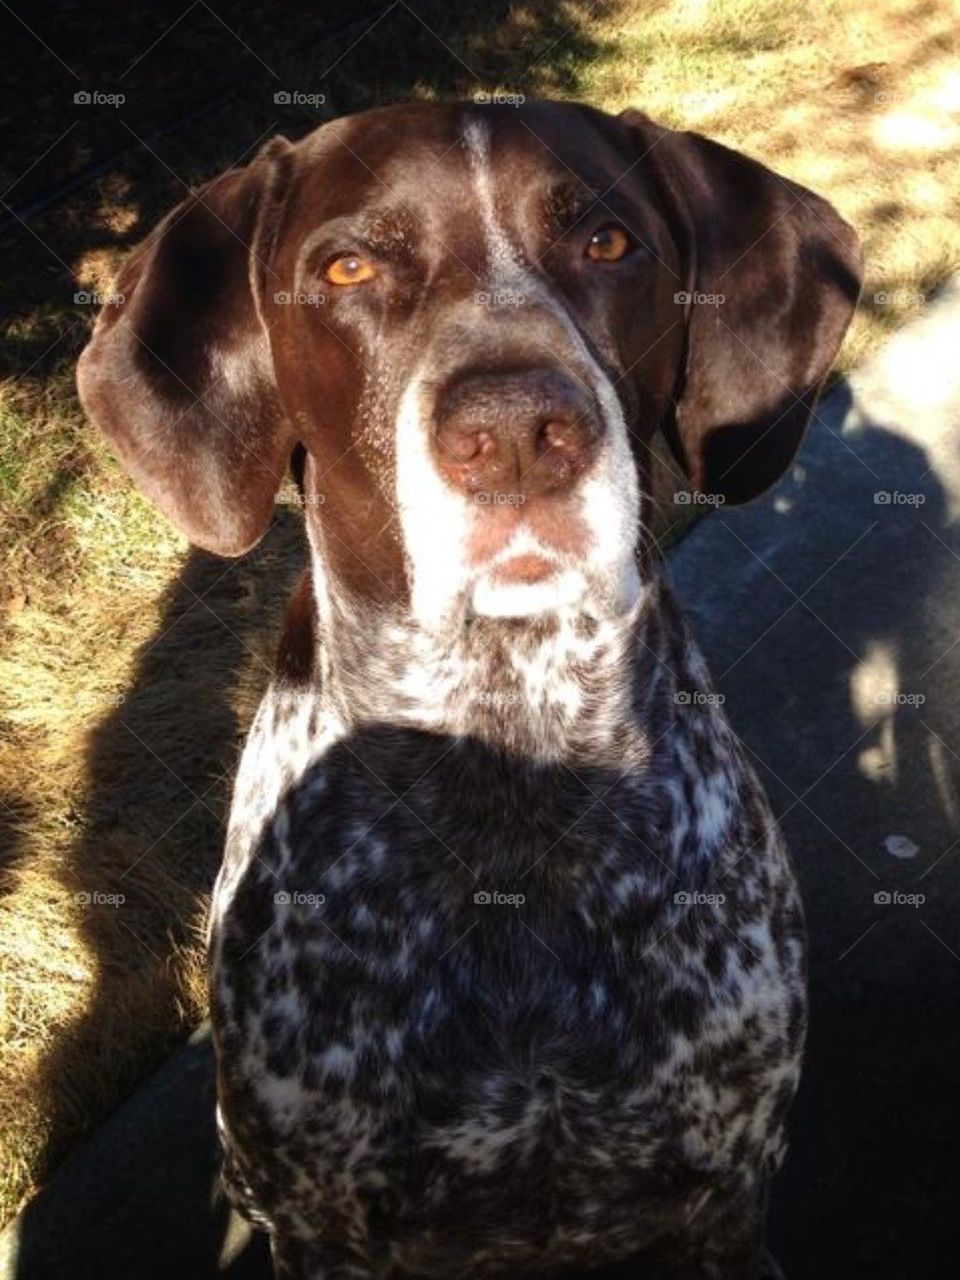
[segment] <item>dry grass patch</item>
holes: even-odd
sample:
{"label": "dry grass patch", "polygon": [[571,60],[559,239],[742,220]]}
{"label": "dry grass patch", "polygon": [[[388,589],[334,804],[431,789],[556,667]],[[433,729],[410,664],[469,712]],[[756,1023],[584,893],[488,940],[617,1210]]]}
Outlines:
{"label": "dry grass patch", "polygon": [[[223,834],[223,818],[240,738],[262,688],[271,643],[263,617],[276,614],[300,558],[298,530],[292,518],[281,518],[254,562],[232,564],[188,550],[125,484],[99,490],[77,483],[62,511],[78,573],[48,588],[31,580],[27,597],[8,622],[0,673],[5,705],[0,767],[4,861],[0,882],[0,1009],[4,1051],[0,1060],[0,1192],[11,1206],[100,1117],[128,1093],[168,1048],[203,1016],[201,921]],[[137,529],[141,541],[131,546],[130,527]]]}
{"label": "dry grass patch", "polygon": [[615,55],[583,71],[584,95],[612,110],[636,104],[672,127],[691,128],[748,153],[832,201],[862,236],[866,265],[863,303],[843,349],[840,368],[848,368],[923,304],[960,262],[960,5],[929,0],[883,0],[853,5],[844,0],[683,0],[673,3],[624,5],[616,19]]}

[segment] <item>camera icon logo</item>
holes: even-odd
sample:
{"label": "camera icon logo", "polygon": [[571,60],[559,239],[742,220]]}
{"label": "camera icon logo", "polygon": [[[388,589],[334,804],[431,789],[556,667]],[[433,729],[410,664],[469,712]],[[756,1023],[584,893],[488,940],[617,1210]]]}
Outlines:
{"label": "camera icon logo", "polygon": [[275,104],[282,105],[289,105],[291,102],[291,95],[289,91],[278,91],[274,93],[273,100]]}
{"label": "camera icon logo", "polygon": [[91,101],[91,95],[89,91],[77,91],[74,95],[73,100],[75,104],[89,104]]}
{"label": "camera icon logo", "polygon": [[692,300],[692,295],[686,291],[679,291],[674,294],[674,303],[678,305],[688,305]]}
{"label": "camera icon logo", "polygon": [[879,891],[874,894],[874,903],[880,905],[889,905],[892,900],[890,891]]}
{"label": "camera icon logo", "polygon": [[492,900],[490,892],[484,891],[479,891],[474,894],[474,903],[481,905],[489,905]]}
{"label": "camera icon logo", "polygon": [[275,905],[290,905],[291,901],[291,896],[289,892],[282,891],[274,894],[274,901]]}

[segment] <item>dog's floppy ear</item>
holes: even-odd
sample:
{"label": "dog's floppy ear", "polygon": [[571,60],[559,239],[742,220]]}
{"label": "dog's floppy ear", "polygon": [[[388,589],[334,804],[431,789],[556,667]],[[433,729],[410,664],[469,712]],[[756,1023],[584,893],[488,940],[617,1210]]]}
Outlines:
{"label": "dog's floppy ear", "polygon": [[145,493],[199,546],[224,555],[238,555],[253,546],[265,531],[287,459],[294,444],[278,395],[260,299],[275,284],[269,263],[282,208],[294,147],[279,137],[266,145],[246,169],[227,171],[176,207],[133,254],[117,282],[118,300],[104,308],[78,366],[78,386],[84,410],[111,441],[122,462]]}
{"label": "dog's floppy ear", "polygon": [[675,419],[663,424],[669,443],[696,489],[741,503],[763,491],[784,472],[799,445],[820,388],[831,367],[858,300],[862,261],[856,234],[827,202],[743,155],[694,133],[667,130],[639,112],[627,111],[622,118],[635,134],[639,151],[657,177],[686,255],[687,277],[677,285],[677,302],[687,310],[687,363],[678,393]]}

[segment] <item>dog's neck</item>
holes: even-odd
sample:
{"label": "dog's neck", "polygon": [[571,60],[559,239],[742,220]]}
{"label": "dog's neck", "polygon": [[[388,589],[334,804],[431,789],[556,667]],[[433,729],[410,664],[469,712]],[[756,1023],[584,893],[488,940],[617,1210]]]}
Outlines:
{"label": "dog's neck", "polygon": [[652,708],[672,705],[685,662],[684,627],[665,625],[665,612],[676,612],[657,572],[647,579],[636,602],[624,615],[596,617],[574,608],[532,619],[465,618],[445,630],[427,630],[401,609],[360,603],[314,576],[315,635],[310,678],[319,689],[325,712],[346,729],[383,723],[479,742],[517,757],[624,766],[632,763],[649,731],[637,734],[640,722],[658,722]]}
{"label": "dog's neck", "polygon": [[[386,811],[406,812],[414,793],[422,822],[450,847],[457,847],[458,822],[466,808],[479,825],[492,824],[489,841],[471,850],[472,859],[511,857],[512,844],[499,837],[504,822],[525,829],[543,819],[555,844],[569,827],[605,847],[628,829],[654,851],[653,866],[691,886],[733,838],[733,827],[745,811],[744,779],[749,777],[703,663],[668,587],[659,575],[647,576],[636,606],[626,615],[592,621],[576,614],[513,622],[482,618],[444,636],[427,631],[398,609],[376,608],[330,593],[306,574],[290,606],[274,686],[262,705],[237,786],[244,830],[265,820],[275,799],[323,758],[323,786],[360,788],[359,812],[386,801]],[[273,789],[264,783],[263,759],[277,759],[277,734],[284,742]],[[579,820],[592,813],[589,830]]]}

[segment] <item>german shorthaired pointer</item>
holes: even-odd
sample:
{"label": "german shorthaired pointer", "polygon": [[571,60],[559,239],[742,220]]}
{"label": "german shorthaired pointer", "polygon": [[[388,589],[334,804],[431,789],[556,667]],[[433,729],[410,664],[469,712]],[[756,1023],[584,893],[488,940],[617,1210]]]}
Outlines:
{"label": "german shorthaired pointer", "polygon": [[805,1025],[804,929],[797,889],[781,836],[658,568],[648,529],[651,438],[659,427],[696,492],[737,503],[768,487],[788,466],[855,306],[861,269],[856,236],[827,203],[744,156],[631,111],[616,118],[578,105],[405,105],[334,121],[294,144],[276,138],[245,169],[228,171],[170,213],[128,266],[80,364],[81,398],[143,489],[201,548],[239,556],[264,534],[286,464],[296,458],[312,563],[289,607],[276,670],[243,755],[211,918],[212,1007],[219,1068],[219,1113],[230,1193],[270,1233],[277,1276],[313,1280],[540,1275],[638,1256],[636,1276],[745,1278],[759,1275],[764,1187],[781,1156],[784,1117],[797,1083]]}

